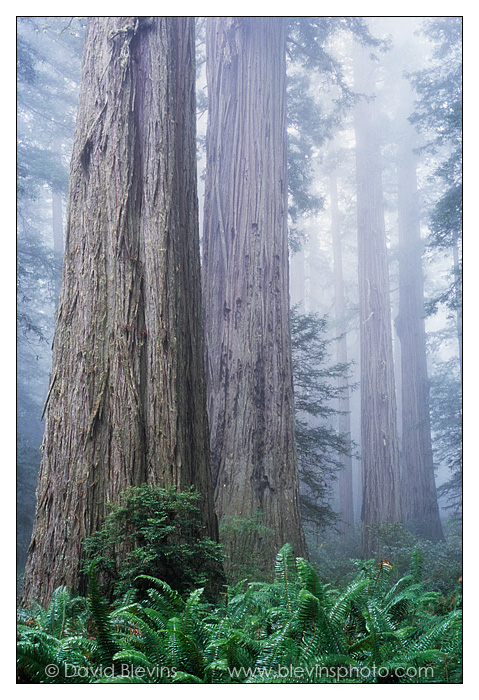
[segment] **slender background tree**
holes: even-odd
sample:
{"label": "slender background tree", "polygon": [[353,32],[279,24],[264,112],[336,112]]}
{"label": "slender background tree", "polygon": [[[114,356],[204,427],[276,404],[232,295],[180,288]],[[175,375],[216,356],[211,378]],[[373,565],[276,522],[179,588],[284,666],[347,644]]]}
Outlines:
{"label": "slender background tree", "polygon": [[399,311],[395,323],[401,344],[401,414],[402,420],[401,443],[401,480],[402,514],[405,524],[420,535],[432,541],[442,539],[443,535],[439,512],[434,472],[429,406],[429,385],[427,365],[422,257],[423,247],[420,230],[420,208],[416,169],[417,159],[410,145],[414,141],[408,128],[400,141],[398,171]]}
{"label": "slender background tree", "polygon": [[390,289],[385,227],[377,105],[372,97],[375,89],[374,64],[357,49],[355,59],[355,90],[363,96],[355,108],[358,249],[359,311],[361,350],[361,436],[362,458],[362,515],[363,531],[362,556],[368,557],[377,549],[373,527],[382,523],[392,523],[401,521],[397,415],[392,338]]}

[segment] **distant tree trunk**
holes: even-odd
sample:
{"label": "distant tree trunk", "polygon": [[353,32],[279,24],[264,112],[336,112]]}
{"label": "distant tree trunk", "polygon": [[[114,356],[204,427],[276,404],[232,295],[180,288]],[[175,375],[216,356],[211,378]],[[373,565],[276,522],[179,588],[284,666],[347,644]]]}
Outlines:
{"label": "distant tree trunk", "polygon": [[[338,337],[336,349],[338,363],[346,365],[348,361],[345,315],[346,311],[343,274],[341,238],[339,205],[338,198],[337,177],[334,171],[330,176],[331,225],[333,246],[334,283],[335,293],[335,301],[334,306]],[[340,532],[345,535],[351,532],[354,522],[352,470],[352,456],[342,456],[342,468],[339,474],[339,484]],[[351,436],[349,389],[346,385],[338,401],[339,419],[339,433]]]}
{"label": "distant tree trunk", "polygon": [[84,581],[80,573],[84,538],[101,527],[109,502],[117,502],[120,492],[134,484],[194,486],[203,494],[203,519],[210,535],[217,533],[210,470],[202,323],[196,183],[194,60],[194,30],[192,18],[93,17],[88,19],[81,93],[72,159],[62,288],[54,342],[52,377],[48,396],[43,455],[37,493],[37,511],[25,576],[23,604],[33,600],[45,604],[56,587],[62,584],[84,592]]}
{"label": "distant tree trunk", "polygon": [[427,368],[422,259],[423,245],[420,233],[420,214],[417,185],[416,159],[408,144],[403,144],[398,167],[398,218],[399,240],[399,312],[396,321],[396,328],[401,342],[402,430],[401,473],[402,512],[404,523],[422,536],[433,541],[440,540],[443,536],[439,512],[434,474],[429,411],[429,389]]}
{"label": "distant tree trunk", "polygon": [[258,516],[258,526],[272,530],[269,536],[260,531],[237,535],[235,542],[225,542],[232,554],[246,551],[257,556],[269,570],[279,547],[289,540],[298,556],[306,553],[300,518],[292,374],[288,278],[286,149],[285,37],[282,18],[242,18],[220,17],[207,20],[207,67],[209,110],[204,223],[204,293],[213,477],[216,485],[216,505],[219,518]]}
{"label": "distant tree trunk", "polygon": [[[401,344],[397,328],[396,320],[393,324],[393,349],[395,373],[395,384],[397,408],[397,415],[398,437],[399,447],[401,452],[402,428],[402,395],[401,378],[402,371],[401,354]],[[398,304],[393,304],[392,309],[392,316],[393,318],[397,317],[399,310]]]}
{"label": "distant tree trunk", "polygon": [[[377,548],[372,526],[400,521],[400,495],[397,420],[392,343],[391,311],[383,200],[377,109],[375,100],[360,99],[355,110],[357,196],[358,260],[359,282],[361,397],[362,497],[362,518],[363,528],[362,557],[369,557]],[[362,57],[355,62],[355,88],[359,92],[370,96],[375,90],[370,61]]]}

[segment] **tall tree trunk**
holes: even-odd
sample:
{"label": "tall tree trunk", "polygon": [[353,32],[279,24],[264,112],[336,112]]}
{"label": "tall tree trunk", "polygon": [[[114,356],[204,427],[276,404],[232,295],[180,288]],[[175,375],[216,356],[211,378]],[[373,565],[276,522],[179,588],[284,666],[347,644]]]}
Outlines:
{"label": "tall tree trunk", "polygon": [[422,259],[423,245],[420,233],[420,218],[415,157],[408,144],[403,143],[398,168],[398,219],[399,241],[399,312],[396,321],[396,327],[401,343],[402,446],[401,455],[401,477],[402,513],[405,524],[422,536],[435,542],[443,537],[439,512],[434,474],[429,411],[429,389],[427,369]]}
{"label": "tall tree trunk", "polygon": [[80,574],[84,538],[102,526],[108,503],[117,502],[120,492],[134,484],[194,486],[203,494],[203,517],[210,536],[216,533],[209,455],[201,311],[201,296],[196,184],[194,61],[194,28],[192,18],[93,17],[88,19],[81,91],[71,167],[63,278],[53,351],[53,371],[48,397],[43,455],[37,493],[37,511],[25,577],[23,601],[47,602],[54,588],[61,584],[83,591],[85,582]]}
{"label": "tall tree trunk", "polygon": [[[337,173],[333,171],[330,176],[331,225],[333,248],[334,281],[335,297],[334,306],[338,338],[336,348],[337,362],[346,365],[348,361],[345,315],[346,311],[343,274],[341,237],[339,203],[338,202]],[[352,471],[352,456],[342,456],[342,468],[339,474],[339,492],[340,530],[343,535],[351,532],[354,522]],[[349,389],[346,385],[338,401],[339,419],[339,433],[350,436],[351,431],[350,422],[350,412]]]}
{"label": "tall tree trunk", "polygon": [[[361,409],[362,485],[362,520],[363,526],[362,557],[368,557],[378,548],[373,526],[400,521],[400,497],[398,441],[392,341],[391,311],[383,200],[376,100],[360,99],[355,110],[357,202],[358,254],[360,331]],[[355,65],[355,88],[359,92],[370,96],[375,90],[370,60],[358,56]]]}
{"label": "tall tree trunk", "polygon": [[[62,192],[52,188],[52,215],[53,237],[53,248],[56,260],[57,260],[60,267],[63,255],[63,209]],[[61,287],[61,274],[56,275],[54,280],[55,290],[55,299],[58,300],[59,298]]]}
{"label": "tall tree trunk", "polygon": [[[232,555],[246,551],[258,556],[269,569],[280,546],[289,541],[298,556],[306,552],[300,520],[292,377],[288,274],[286,150],[285,36],[282,18],[221,18],[209,18],[207,26],[207,67],[209,110],[204,235],[204,293],[213,477],[216,485],[215,497],[218,516],[258,517],[259,529],[246,535],[238,533],[235,542],[224,541]],[[265,527],[272,531],[268,537],[261,529]]]}

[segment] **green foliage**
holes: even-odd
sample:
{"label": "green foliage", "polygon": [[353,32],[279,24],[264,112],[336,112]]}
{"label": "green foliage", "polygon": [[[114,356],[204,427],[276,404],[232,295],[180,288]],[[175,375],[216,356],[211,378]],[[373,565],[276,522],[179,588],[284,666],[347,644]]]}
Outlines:
{"label": "green foliage", "polygon": [[332,36],[344,34],[349,34],[362,44],[382,51],[387,49],[388,45],[384,40],[373,37],[368,28],[365,20],[361,17],[286,17],[288,55],[291,61],[299,63],[310,71],[317,70],[321,73],[327,85],[337,86],[339,95],[335,101],[335,111],[338,112],[354,104],[355,96],[345,79],[343,66],[330,50]]}
{"label": "green foliage", "polygon": [[[37,604],[33,610],[19,610],[17,618],[17,657],[18,679],[20,683],[36,683],[44,682],[57,683],[70,682],[64,664],[84,664],[94,653],[95,646],[89,634],[89,613],[88,602],[86,598],[72,596],[63,586],[54,591],[48,609],[43,609]],[[48,675],[50,668],[59,670],[58,674]]]}
{"label": "green foliage", "polygon": [[431,423],[434,458],[436,465],[443,465],[448,468],[450,476],[447,482],[439,488],[439,494],[446,497],[447,507],[459,516],[462,512],[462,387],[457,360],[453,358],[447,362],[436,365],[435,370],[430,379],[431,388],[430,393]]}
{"label": "green foliage", "polygon": [[89,605],[96,633],[96,639],[98,646],[98,651],[101,663],[110,663],[117,649],[113,637],[112,625],[109,613],[109,607],[107,602],[103,597],[101,593],[97,578],[96,565],[96,560],[88,565],[87,570],[89,589]]}
{"label": "green foliage", "polygon": [[300,479],[303,486],[301,497],[302,514],[305,521],[313,523],[316,530],[334,524],[336,517],[329,502],[331,481],[335,478],[342,465],[341,457],[352,454],[353,448],[349,436],[338,433],[330,424],[339,414],[333,403],[348,389],[350,364],[330,364],[329,341],[325,338],[328,322],[327,318],[314,313],[300,314],[294,307],[291,311],[291,326],[294,388],[295,392],[296,438]]}
{"label": "green foliage", "polygon": [[454,538],[450,538],[447,542],[434,543],[416,538],[400,524],[381,526],[379,534],[381,552],[380,556],[394,563],[398,575],[402,575],[407,570],[412,551],[421,558],[425,590],[438,592],[438,604],[448,606],[448,601],[456,597],[458,590],[458,582],[462,573],[462,549],[461,542]]}
{"label": "green foliage", "polygon": [[[382,42],[372,37],[363,18],[355,17],[285,17],[288,72],[288,177],[290,227],[289,232],[289,246],[294,253],[302,247],[306,234],[301,225],[306,217],[316,214],[323,208],[325,196],[314,193],[313,183],[316,165],[319,161],[323,144],[331,137],[348,108],[354,103],[355,97],[345,78],[342,64],[331,50],[331,39],[339,33],[349,33],[362,43],[372,46],[381,46]],[[318,101],[318,93],[322,96]]]}
{"label": "green foliage", "polygon": [[96,560],[108,596],[122,596],[135,587],[140,593],[145,591],[145,580],[139,577],[147,575],[162,579],[182,594],[200,586],[204,586],[208,596],[214,596],[223,580],[221,551],[218,544],[204,536],[199,505],[202,496],[193,489],[179,491],[172,487],[164,489],[143,485],[129,488],[122,496],[119,505],[113,508],[100,530],[86,540],[86,549],[89,555],[87,569],[92,560]]}
{"label": "green foliage", "polygon": [[[20,611],[18,630],[18,665],[20,682],[167,683],[371,683],[396,682],[461,683],[461,606],[459,594],[450,609],[440,611],[434,607],[435,597],[425,586],[423,560],[418,552],[413,553],[408,571],[398,579],[389,563],[357,562],[357,574],[341,592],[323,584],[311,563],[301,557],[295,560],[288,543],[278,553],[274,581],[260,583],[244,582],[228,588],[225,596],[215,605],[204,601],[202,587],[182,597],[165,582],[153,577],[143,577],[147,586],[143,602],[119,601],[109,610],[96,585],[95,564],[89,568],[90,600],[71,598],[63,588],[55,592],[48,610]],[[48,664],[58,665],[59,674],[51,677]],[[71,674],[74,666],[85,669],[84,673]]]}
{"label": "green foliage", "polygon": [[[219,527],[219,533],[225,558],[225,566],[230,584],[235,584],[242,580],[254,576],[265,580],[269,578],[269,566],[261,557],[254,546],[248,547],[249,539],[253,542],[259,537],[264,544],[274,535],[274,531],[263,524],[261,511],[245,517],[226,515],[221,520]],[[245,544],[240,549],[237,545],[237,537]]]}
{"label": "green foliage", "polygon": [[360,555],[362,534],[360,522],[347,534],[328,532],[322,539],[312,533],[307,538],[307,543],[310,559],[322,580],[327,582],[335,589],[343,590],[354,578],[357,574],[357,566],[356,561]]}
{"label": "green foliage", "polygon": [[312,164],[318,149],[323,143],[332,129],[331,119],[326,116],[309,91],[310,85],[310,78],[303,73],[289,73],[288,78],[288,174],[289,206],[288,210],[290,218],[289,243],[292,250],[296,251],[300,249],[304,234],[300,227],[302,218],[319,212],[324,206],[324,197],[312,194],[313,172]]}
{"label": "green foliage", "polygon": [[[456,600],[461,587],[460,579],[462,574],[462,546],[460,525],[450,522],[446,530],[447,540],[434,543],[417,537],[399,523],[371,526],[377,545],[375,561],[385,560],[393,564],[392,580],[396,581],[410,571],[412,558],[418,557],[420,561],[420,569],[424,590],[434,594],[438,610],[448,610],[452,601]],[[328,581],[333,587],[342,590],[355,578],[360,561],[359,557],[361,538],[361,530],[359,525],[349,537],[331,536],[315,548],[313,543],[308,543],[311,558],[321,578]]]}
{"label": "green foliage", "polygon": [[451,283],[434,297],[429,303],[429,312],[434,313],[440,303],[451,309],[461,308],[462,300],[462,104],[462,17],[440,17],[427,19],[424,23],[424,34],[434,45],[432,66],[408,76],[419,97],[410,120],[417,128],[426,134],[427,143],[423,150],[438,157],[439,163],[433,175],[441,191],[430,215],[429,226],[430,231],[429,245],[432,250],[441,251],[455,247],[458,255],[458,263],[452,272]]}

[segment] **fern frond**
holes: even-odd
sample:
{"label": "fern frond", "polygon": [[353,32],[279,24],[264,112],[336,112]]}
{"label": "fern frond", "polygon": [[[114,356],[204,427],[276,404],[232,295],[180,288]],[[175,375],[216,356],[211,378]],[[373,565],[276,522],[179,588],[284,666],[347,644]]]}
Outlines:
{"label": "fern frond", "polygon": [[96,574],[96,559],[88,566],[87,570],[89,589],[89,604],[96,631],[96,637],[100,662],[106,664],[111,663],[114,655],[118,649],[113,638],[113,632],[110,617],[108,604],[102,596],[99,587]]}
{"label": "fern frond", "polygon": [[123,620],[125,624],[125,634],[122,638],[123,651],[126,649],[137,650],[144,655],[151,663],[160,664],[164,662],[166,655],[165,650],[164,635],[153,628],[142,616],[133,614],[127,609],[122,612],[118,612],[115,617],[118,620]]}
{"label": "fern frond", "polygon": [[424,579],[424,562],[422,553],[418,549],[414,549],[411,555],[411,557],[409,569],[409,573],[414,583],[421,583]]}
{"label": "fern frond", "polygon": [[459,647],[462,633],[462,610],[452,610],[445,618],[441,619],[436,623],[427,631],[422,634],[418,640],[418,648],[421,649],[441,648],[447,640],[454,639]]}
{"label": "fern frond", "polygon": [[64,634],[70,600],[70,595],[68,589],[64,586],[59,587],[53,592],[48,609],[47,609],[44,621],[45,628],[50,634],[54,635],[57,639],[61,639]]}
{"label": "fern frond", "polygon": [[63,675],[56,679],[54,678],[49,680],[46,674],[45,669],[52,664],[56,665],[57,659],[57,640],[45,632],[33,630],[20,629],[21,638],[17,643],[17,666],[18,672],[26,675],[32,683],[57,682],[63,682]]}
{"label": "fern frond", "polygon": [[197,621],[201,597],[205,588],[201,588],[192,592],[189,596],[184,606],[183,619],[183,630],[186,635],[193,629],[192,626]]}
{"label": "fern frond", "polygon": [[294,643],[290,636],[291,622],[288,622],[278,631],[267,637],[261,644],[261,650],[258,656],[257,662],[257,666],[264,668],[270,672],[274,664],[278,664],[287,661],[293,662],[297,647]]}
{"label": "fern frond", "polygon": [[148,675],[152,678],[157,667],[157,665],[152,663],[150,659],[142,652],[138,650],[130,648],[118,652],[113,656],[113,661],[120,662],[127,664],[133,668],[137,666],[148,671],[152,672]]}
{"label": "fern frond", "polygon": [[170,616],[174,616],[184,609],[184,602],[180,595],[165,582],[159,579],[150,576],[142,575],[136,578],[151,581],[157,587],[155,588],[148,589],[148,596],[153,605],[154,608]]}
{"label": "fern frond", "polygon": [[288,616],[291,617],[292,613],[290,584],[296,580],[296,573],[291,545],[287,542],[280,550],[276,558],[275,567],[275,575],[276,581],[282,585],[281,590],[283,591],[287,609]]}
{"label": "fern frond", "polygon": [[336,600],[331,607],[329,615],[332,623],[338,626],[345,623],[355,604],[360,606],[365,604],[365,591],[369,582],[362,575],[353,581],[346,589],[346,590],[338,595]]}
{"label": "fern frond", "polygon": [[304,589],[305,589],[314,595],[317,599],[324,600],[324,588],[316,572],[310,562],[303,558],[297,558],[296,562],[299,581]]}

